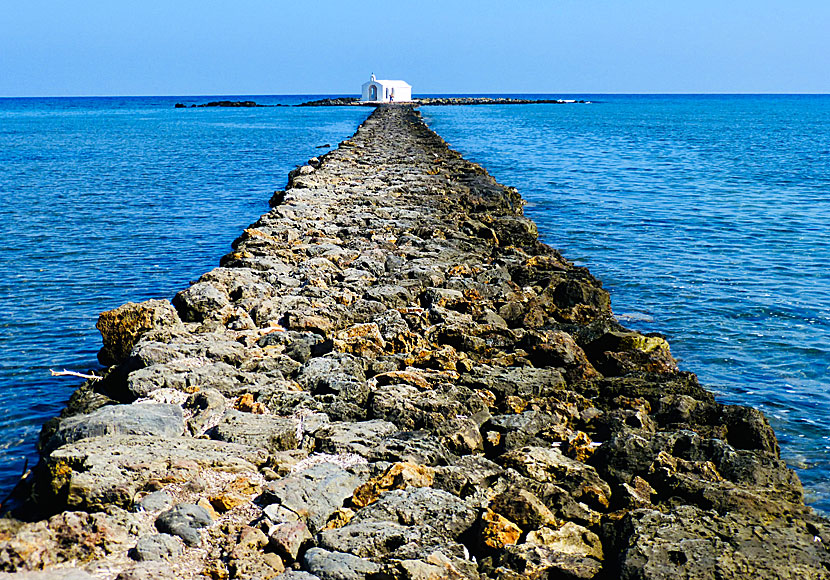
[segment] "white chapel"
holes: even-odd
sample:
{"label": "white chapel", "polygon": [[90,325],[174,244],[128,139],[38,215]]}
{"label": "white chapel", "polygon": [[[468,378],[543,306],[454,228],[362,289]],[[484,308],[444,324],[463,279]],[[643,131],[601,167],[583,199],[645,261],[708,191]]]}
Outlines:
{"label": "white chapel", "polygon": [[362,92],[361,101],[376,102],[404,102],[411,101],[411,85],[401,80],[378,80],[373,73],[368,81],[362,85]]}

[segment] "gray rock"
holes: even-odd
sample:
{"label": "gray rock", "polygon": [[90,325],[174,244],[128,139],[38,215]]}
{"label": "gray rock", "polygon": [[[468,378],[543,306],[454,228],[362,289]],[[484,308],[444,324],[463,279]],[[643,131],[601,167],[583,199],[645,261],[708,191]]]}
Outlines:
{"label": "gray rock", "polygon": [[174,476],[184,480],[193,479],[205,471],[211,469],[235,473],[255,473],[268,459],[268,453],[263,450],[230,443],[185,437],[166,439],[147,436],[124,435],[115,437],[84,439],[57,449],[46,458],[46,476],[35,483],[40,498],[54,502],[55,507],[82,508],[91,511],[100,511],[112,506],[131,509],[136,495],[148,482]]}
{"label": "gray rock", "polygon": [[331,353],[324,356],[313,359],[303,366],[296,380],[306,389],[313,392],[334,392],[329,385],[333,379],[344,379],[365,382],[365,362],[351,355],[344,353]]}
{"label": "gray rock", "polygon": [[364,580],[368,575],[378,573],[381,569],[379,565],[369,560],[358,557],[351,554],[336,552],[332,552],[319,548],[310,548],[303,557],[304,566],[313,574],[317,576],[322,580]]}
{"label": "gray rock", "polygon": [[142,509],[146,511],[157,511],[168,507],[172,505],[174,501],[172,496],[168,493],[164,491],[157,491],[149,494],[140,500],[139,504]]}
{"label": "gray rock", "polygon": [[332,423],[324,426],[315,433],[316,449],[322,452],[334,454],[343,453],[355,453],[366,457],[370,455],[381,440],[385,437],[399,431],[395,425],[389,422],[381,420],[373,420],[354,423],[346,422]]}
{"label": "gray rock", "polygon": [[181,554],[183,550],[181,542],[171,535],[164,533],[140,537],[135,547],[130,551],[130,555],[134,560],[141,561],[150,561],[169,560]]}
{"label": "gray rock", "polygon": [[62,420],[58,428],[46,445],[46,449],[50,450],[85,438],[118,435],[151,435],[163,437],[175,437],[184,433],[184,421],[181,408],[177,405],[152,403],[134,403],[130,405],[108,405],[88,414],[69,417]]}
{"label": "gray rock", "polygon": [[488,451],[496,453],[527,445],[542,444],[551,440],[550,435],[560,434],[554,440],[561,439],[568,427],[566,419],[557,414],[551,414],[533,410],[529,410],[518,414],[496,415],[481,427],[484,434],[493,431],[498,433],[498,445],[491,449],[488,444]]}
{"label": "gray rock", "polygon": [[199,282],[176,294],[172,302],[182,319],[187,322],[200,322],[214,317],[225,307],[229,305],[229,300],[227,295],[210,282]]}
{"label": "gray rock", "polygon": [[120,572],[115,580],[175,580],[176,577],[174,572],[167,563],[155,562],[140,562]]}
{"label": "gray rock", "polygon": [[366,457],[371,461],[386,461],[390,462],[405,461],[427,466],[445,465],[450,462],[451,453],[441,440],[428,431],[402,431],[382,438]]}
{"label": "gray rock", "polygon": [[398,285],[381,285],[369,288],[366,292],[364,297],[368,300],[380,302],[389,308],[400,308],[408,306],[413,302],[413,298],[411,294],[405,287]]}
{"label": "gray rock", "polygon": [[504,470],[497,464],[479,455],[469,455],[461,458],[452,465],[441,465],[435,468],[435,478],[433,486],[446,491],[462,498],[473,494],[480,490],[488,488]]}
{"label": "gray rock", "polygon": [[288,570],[278,577],[281,580],[322,580],[317,576],[307,572],[303,571],[292,570]]}
{"label": "gray rock", "polygon": [[526,399],[536,397],[548,397],[562,391],[566,386],[564,378],[557,370],[548,368],[521,368],[517,367],[505,368],[495,368],[482,365],[477,367],[473,373],[464,377],[462,382],[473,389],[486,389],[491,391],[499,397],[516,396]]}
{"label": "gray rock", "polygon": [[782,519],[767,520],[762,524],[753,517],[738,512],[722,514],[689,506],[680,506],[664,514],[653,510],[643,509],[632,511],[620,522],[613,545],[620,549],[618,575],[622,578],[637,578],[647,580],[687,578],[761,579],[814,580],[826,578],[830,560],[830,556],[815,527]]}
{"label": "gray rock", "polygon": [[200,541],[199,529],[212,524],[212,517],[203,507],[192,504],[179,504],[160,514],[156,520],[155,525],[160,532],[181,537],[189,546],[198,546]]}
{"label": "gray rock", "polygon": [[501,456],[501,460],[504,466],[513,468],[521,474],[538,482],[549,482],[562,486],[573,494],[574,498],[594,508],[607,508],[611,495],[610,485],[600,477],[594,467],[567,457],[556,448],[535,447],[531,446],[513,450]]}
{"label": "gray rock", "polygon": [[271,415],[260,415],[243,412],[231,409],[226,411],[222,419],[210,433],[212,439],[245,445],[251,447],[260,447],[272,453],[282,451],[297,449],[300,443],[297,437],[297,429],[300,423],[297,419],[278,417]]}
{"label": "gray rock", "polygon": [[313,357],[321,356],[332,351],[332,342],[319,334],[311,332],[300,332],[292,330],[283,332],[274,332],[267,334],[258,340],[257,345],[264,348],[271,346],[283,349],[282,354],[301,364],[307,363]]}
{"label": "gray rock", "polygon": [[355,488],[363,482],[362,478],[332,463],[322,463],[300,472],[269,483],[264,490],[261,500],[266,504],[276,503],[305,520],[311,533],[315,533],[321,529],[335,511],[342,507],[345,500],[351,496]]}
{"label": "gray rock", "polygon": [[361,521],[348,524],[342,528],[322,530],[318,536],[318,545],[326,550],[344,552],[363,558],[419,559],[432,551],[439,549],[447,555],[464,558],[464,548],[447,538],[445,534],[425,525],[417,526],[409,526],[387,521]]}
{"label": "gray rock", "polygon": [[390,384],[373,390],[368,403],[372,417],[392,422],[401,430],[412,430],[437,427],[443,424],[448,417],[455,417],[459,415],[470,416],[486,408],[479,396],[466,387],[447,384],[425,391],[413,386],[404,384]]}
{"label": "gray rock", "polygon": [[191,395],[184,404],[184,408],[192,411],[192,415],[187,421],[188,430],[194,435],[201,434],[206,428],[216,421],[224,412],[228,403],[224,396],[218,390],[207,388]]}
{"label": "gray rock", "polygon": [[0,579],[19,580],[93,580],[92,576],[84,570],[79,568],[53,568],[53,569],[38,571],[23,571],[15,573],[0,573]]}
{"label": "gray rock", "polygon": [[427,487],[415,487],[402,490],[393,490],[383,493],[377,501],[359,510],[352,521],[356,522],[369,521],[386,521],[409,525],[425,524],[443,532],[453,538],[457,538],[471,527],[476,520],[477,514],[475,510],[470,508],[464,501],[453,495],[444,491]]}

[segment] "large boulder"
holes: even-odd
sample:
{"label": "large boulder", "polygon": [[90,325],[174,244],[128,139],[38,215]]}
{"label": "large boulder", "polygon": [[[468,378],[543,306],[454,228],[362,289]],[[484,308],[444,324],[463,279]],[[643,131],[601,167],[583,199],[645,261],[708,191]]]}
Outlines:
{"label": "large boulder", "polygon": [[55,432],[43,447],[44,452],[85,438],[120,435],[142,435],[166,437],[175,437],[183,434],[185,427],[182,409],[179,405],[152,403],[136,403],[129,405],[108,405],[88,414],[74,416],[63,419]]}
{"label": "large boulder", "polygon": [[126,358],[141,336],[152,330],[174,325],[181,322],[177,313],[169,301],[165,300],[151,300],[140,303],[134,303],[130,302],[112,310],[101,313],[96,326],[102,335],[103,345],[97,356],[101,364],[108,366],[118,364]]}

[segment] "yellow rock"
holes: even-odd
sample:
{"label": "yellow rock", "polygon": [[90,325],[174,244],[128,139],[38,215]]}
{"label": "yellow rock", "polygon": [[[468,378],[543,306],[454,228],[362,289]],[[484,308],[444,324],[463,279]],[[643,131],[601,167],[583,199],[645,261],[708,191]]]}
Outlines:
{"label": "yellow rock", "polygon": [[392,371],[379,374],[374,377],[379,385],[398,384],[406,384],[414,386],[424,390],[430,389],[430,385],[421,373],[405,370],[407,371]]}
{"label": "yellow rock", "polygon": [[355,514],[354,510],[347,508],[340,508],[331,516],[324,527],[324,529],[335,529],[343,527],[351,521]]}
{"label": "yellow rock", "polygon": [[205,498],[201,498],[197,501],[197,505],[204,509],[208,512],[212,519],[216,520],[220,517],[216,510],[213,507],[210,502]]}
{"label": "yellow rock", "polygon": [[500,549],[508,545],[516,544],[522,533],[521,529],[513,522],[489,509],[482,515],[482,521],[481,538],[483,543],[488,547],[494,549]]}
{"label": "yellow rock", "polygon": [[267,414],[268,411],[264,404],[259,402],[255,402],[251,393],[245,393],[236,400],[234,404],[234,408],[240,411],[256,414]]}
{"label": "yellow rock", "polygon": [[391,465],[381,477],[371,479],[354,490],[352,498],[352,504],[357,507],[363,507],[372,503],[385,491],[395,489],[405,489],[409,487],[428,487],[433,484],[435,471],[430,467],[407,462],[400,462]]}

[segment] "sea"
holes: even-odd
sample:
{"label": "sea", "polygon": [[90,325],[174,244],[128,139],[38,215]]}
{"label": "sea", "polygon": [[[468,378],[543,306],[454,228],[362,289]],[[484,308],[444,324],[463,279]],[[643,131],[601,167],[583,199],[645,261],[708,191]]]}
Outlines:
{"label": "sea", "polygon": [[[588,103],[421,107],[423,119],[465,157],[484,166],[499,182],[517,187],[527,202],[525,213],[537,222],[542,239],[577,264],[588,266],[611,293],[614,312],[628,327],[665,334],[682,369],[694,371],[722,403],[757,406],[767,414],[781,443],[783,457],[803,480],[808,503],[825,514],[830,513],[830,397],[827,380],[830,363],[830,95],[564,95],[501,95],[582,100]],[[35,445],[42,422],[58,414],[82,379],[51,375],[50,370],[84,372],[100,368],[95,356],[102,343],[95,324],[99,313],[127,302],[171,297],[214,266],[244,228],[266,212],[272,192],[285,186],[288,171],[348,138],[371,111],[362,107],[189,108],[213,100],[253,100],[264,105],[292,105],[324,95],[264,96],[1,98],[0,112],[0,501],[37,459]]]}

